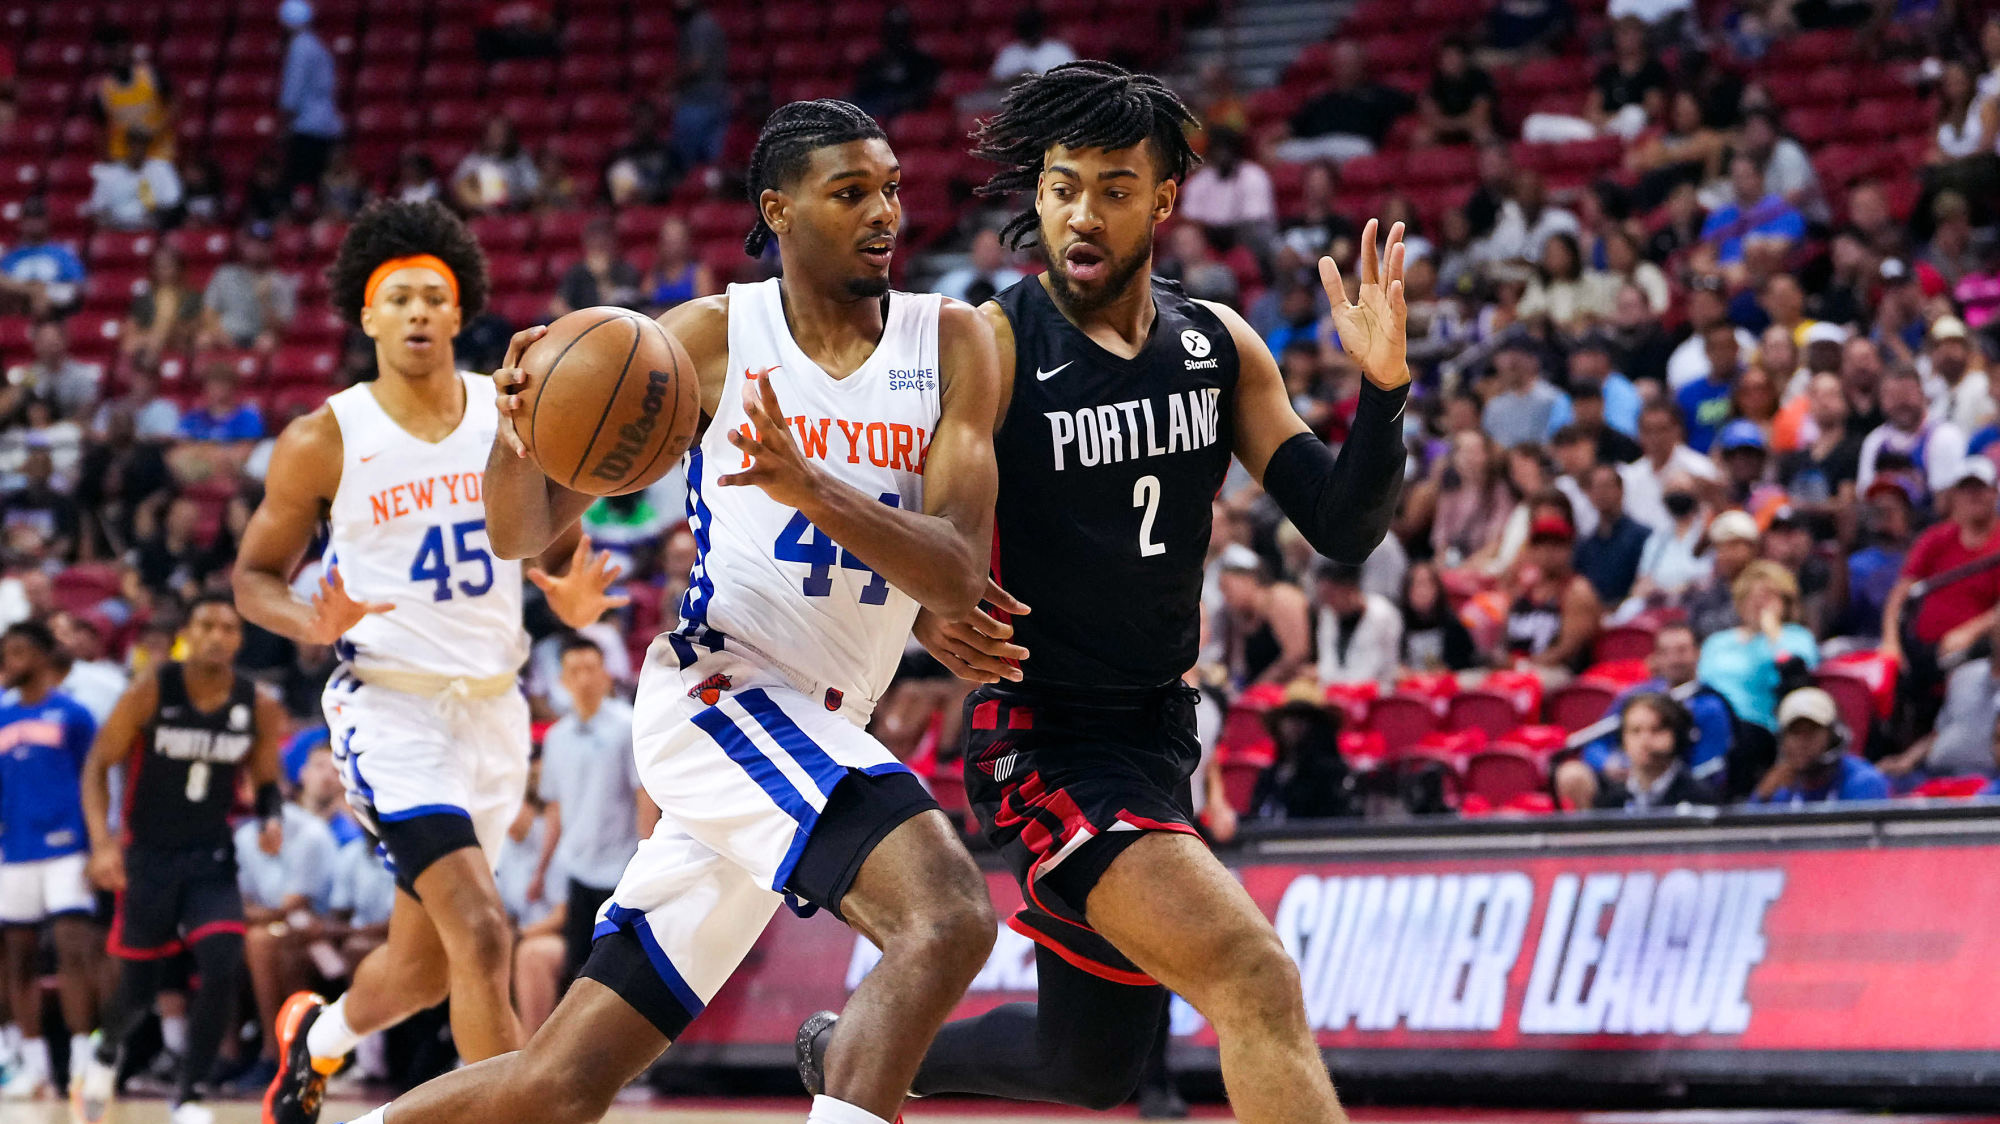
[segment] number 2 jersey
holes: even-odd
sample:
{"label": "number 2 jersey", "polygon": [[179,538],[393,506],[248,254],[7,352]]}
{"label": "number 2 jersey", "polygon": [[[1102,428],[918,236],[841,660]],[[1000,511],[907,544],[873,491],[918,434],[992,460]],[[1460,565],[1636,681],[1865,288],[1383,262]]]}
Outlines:
{"label": "number 2 jersey", "polygon": [[1179,679],[1198,657],[1203,570],[1211,531],[1211,506],[1231,462],[1238,356],[1227,327],[1215,314],[1160,277],[1150,281],[1156,316],[1150,339],[1130,360],[1105,350],[1063,316],[1037,277],[1028,277],[995,297],[1011,324],[1015,351],[1011,398],[994,444],[999,469],[993,577],[1033,611],[1014,620],[1015,640],[1031,652],[1021,665],[1025,683],[1086,687],[1154,687]]}
{"label": "number 2 jersey", "polygon": [[459,372],[465,395],[464,413],[455,431],[434,444],[403,430],[380,406],[368,382],[347,388],[327,400],[342,433],[342,473],[329,515],[331,533],[325,563],[341,575],[348,595],[358,601],[392,603],[394,611],[366,615],[336,643],[339,656],[362,670],[379,669],[454,678],[481,679],[516,673],[525,661],[529,641],[523,628],[521,563],[493,557],[488,548],[481,484],[500,418],[489,378]]}
{"label": "number 2 jersey", "polygon": [[863,722],[893,676],[919,606],[789,507],[755,486],[717,486],[716,478],[747,467],[747,457],[728,442],[729,431],[750,427],[741,400],[748,381],[770,379],[800,452],[834,478],[892,507],[922,509],[925,458],[941,412],[938,342],[939,295],[893,292],[888,298],[882,337],[867,361],[843,379],[830,378],[794,341],[786,320],[779,280],[729,285],[727,377],[718,409],[702,439],[687,455],[688,515],[699,553],[680,609],[681,625],[668,639],[684,667],[706,650],[740,648],[834,710]]}
{"label": "number 2 jersey", "polygon": [[239,775],[255,742],[255,686],[247,676],[235,675],[224,703],[211,711],[197,710],[187,690],[184,664],[170,661],[159,668],[156,712],[129,755],[123,821],[127,843],[160,850],[196,850],[231,846],[229,815],[238,797]]}

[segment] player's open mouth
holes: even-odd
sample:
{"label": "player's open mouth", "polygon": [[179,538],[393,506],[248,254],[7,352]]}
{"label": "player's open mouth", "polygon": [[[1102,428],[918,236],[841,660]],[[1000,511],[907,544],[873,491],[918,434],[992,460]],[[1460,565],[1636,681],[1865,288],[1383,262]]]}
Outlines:
{"label": "player's open mouth", "polygon": [[862,256],[876,265],[887,267],[893,253],[893,238],[875,238],[863,243],[859,249]]}
{"label": "player's open mouth", "polygon": [[425,334],[413,334],[405,338],[405,344],[408,348],[421,351],[429,348],[433,341],[431,337]]}
{"label": "player's open mouth", "polygon": [[1077,243],[1068,248],[1063,257],[1071,280],[1089,282],[1101,279],[1107,273],[1108,259],[1101,249],[1085,243]]}

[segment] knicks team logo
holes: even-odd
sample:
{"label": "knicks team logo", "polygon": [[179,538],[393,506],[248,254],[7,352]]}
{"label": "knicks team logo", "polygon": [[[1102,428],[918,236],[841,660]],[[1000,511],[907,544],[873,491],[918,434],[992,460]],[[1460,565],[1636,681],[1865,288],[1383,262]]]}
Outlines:
{"label": "knicks team logo", "polygon": [[844,696],[839,689],[828,687],[825,693],[824,700],[825,708],[830,712],[837,712],[842,704]]}
{"label": "knicks team logo", "polygon": [[732,687],[732,679],[727,673],[717,673],[711,675],[698,684],[687,693],[689,698],[697,699],[707,706],[714,706],[718,704],[721,694]]}

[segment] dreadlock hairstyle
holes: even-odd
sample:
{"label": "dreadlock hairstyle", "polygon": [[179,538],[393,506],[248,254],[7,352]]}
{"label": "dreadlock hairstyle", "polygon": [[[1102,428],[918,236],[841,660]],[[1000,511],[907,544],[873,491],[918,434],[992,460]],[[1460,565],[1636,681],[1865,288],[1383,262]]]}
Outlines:
{"label": "dreadlock hairstyle", "polygon": [[[1196,118],[1179,97],[1155,76],[1133,73],[1106,61],[1078,61],[1054,67],[1042,74],[1023,79],[1008,91],[999,112],[974,131],[974,156],[1003,165],[976,194],[992,197],[1034,192],[1049,148],[1056,146],[1117,150],[1150,141],[1167,179],[1182,180],[1201,162],[1188,143],[1184,127],[1197,124]],[[1001,232],[1002,240],[1015,250],[1032,243],[1040,222],[1032,205],[1009,221]]]}
{"label": "dreadlock hairstyle", "polygon": [[872,116],[846,101],[830,99],[791,102],[775,110],[765,122],[751,154],[746,179],[746,195],[758,214],[743,243],[747,256],[760,257],[774,234],[761,215],[761,192],[794,182],[806,169],[811,152],[822,147],[887,136]]}
{"label": "dreadlock hairstyle", "polygon": [[483,311],[489,294],[488,265],[476,239],[456,215],[436,200],[416,204],[382,199],[366,207],[349,226],[327,275],[332,299],[338,313],[350,323],[359,323],[367,281],[377,266],[393,258],[423,254],[433,255],[444,262],[454,273],[463,323],[469,323]]}

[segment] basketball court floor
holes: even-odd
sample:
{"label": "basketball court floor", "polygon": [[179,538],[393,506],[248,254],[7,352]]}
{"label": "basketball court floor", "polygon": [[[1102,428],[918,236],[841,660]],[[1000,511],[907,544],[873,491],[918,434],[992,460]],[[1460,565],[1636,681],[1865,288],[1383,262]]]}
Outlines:
{"label": "basketball court floor", "polygon": [[[1893,1115],[1873,1113],[1803,1110],[1624,1112],[1588,1113],[1459,1109],[1360,1109],[1354,1113],[1355,1124],[2000,1124],[2000,1116]],[[802,1098],[753,1100],[681,1099],[619,1105],[606,1119],[606,1124],[803,1124],[808,1105]],[[1108,1113],[1067,1112],[1040,1106],[1001,1105],[993,1102],[932,1102],[914,1102],[904,1115],[905,1124],[1023,1124],[1027,1121],[1132,1120],[1137,1114],[1131,1107]],[[68,1124],[66,1105],[52,1101],[0,1106],[0,1124]],[[167,1124],[166,1105],[154,1099],[120,1102],[110,1124]],[[253,1101],[218,1102],[217,1124],[256,1124],[259,1115]],[[321,1120],[335,1124],[373,1108],[372,1104],[329,1102]],[[1225,1109],[1196,1108],[1194,1120],[1231,1121]]]}

